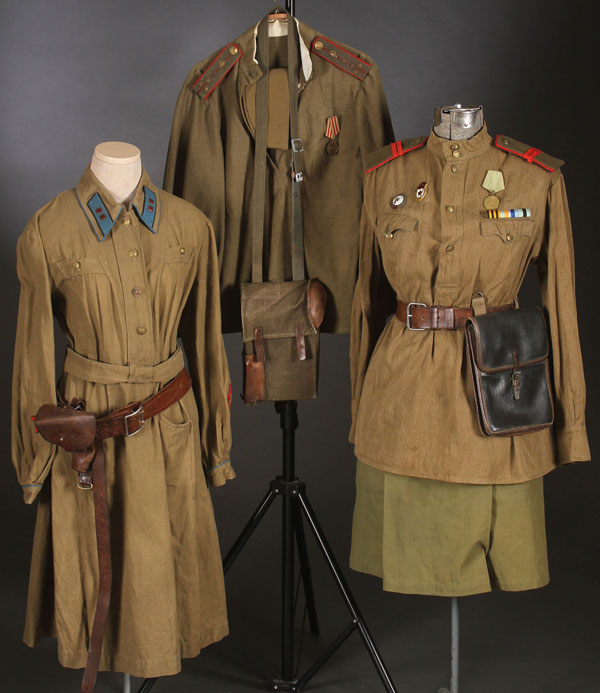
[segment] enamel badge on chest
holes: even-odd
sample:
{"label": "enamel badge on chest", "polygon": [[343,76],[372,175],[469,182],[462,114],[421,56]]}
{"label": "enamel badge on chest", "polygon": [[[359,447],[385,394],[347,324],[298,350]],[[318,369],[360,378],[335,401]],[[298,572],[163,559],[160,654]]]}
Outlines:
{"label": "enamel badge on chest", "polygon": [[501,200],[494,194],[503,191],[505,187],[503,175],[501,171],[492,170],[488,170],[482,184],[483,188],[490,193],[484,200],[483,202],[485,209],[490,210],[498,209]]}
{"label": "enamel badge on chest", "polygon": [[406,195],[404,194],[398,194],[391,200],[391,204],[392,208],[396,208],[400,207],[405,204],[406,200]]}
{"label": "enamel badge on chest", "polygon": [[417,202],[422,202],[428,193],[428,184],[427,182],[423,182],[421,183],[420,183],[416,191],[416,196]]}

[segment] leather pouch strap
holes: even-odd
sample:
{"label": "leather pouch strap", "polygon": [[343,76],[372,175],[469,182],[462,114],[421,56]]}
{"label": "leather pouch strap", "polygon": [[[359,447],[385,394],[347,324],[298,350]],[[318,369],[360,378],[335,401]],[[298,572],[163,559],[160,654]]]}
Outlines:
{"label": "leather pouch strap", "polygon": [[87,659],[81,686],[81,693],[92,693],[96,681],[99,665],[105,627],[110,602],[112,581],[112,570],[110,540],[110,525],[104,452],[102,440],[96,438],[93,465],[94,478],[93,493],[99,578],[98,583],[98,594]]}
{"label": "leather pouch strap", "polygon": [[[268,115],[269,101],[268,85],[269,73],[269,24],[268,16],[259,22],[257,40],[257,58],[262,74],[256,85],[256,120],[252,228],[252,283],[263,282],[264,226],[266,186]],[[302,156],[303,146],[299,134],[298,100],[299,42],[297,26],[291,15],[288,20],[287,48],[288,52],[288,77],[290,105],[291,172],[292,216],[292,280],[305,280],[303,222],[301,196],[301,188],[303,177]]]}

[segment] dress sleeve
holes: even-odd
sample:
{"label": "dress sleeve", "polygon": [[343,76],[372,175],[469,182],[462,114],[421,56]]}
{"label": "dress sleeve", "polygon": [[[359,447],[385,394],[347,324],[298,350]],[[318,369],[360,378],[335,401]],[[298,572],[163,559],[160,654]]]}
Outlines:
{"label": "dress sleeve", "polygon": [[537,262],[541,284],[542,296],[549,320],[555,400],[555,432],[558,465],[591,460],[585,422],[585,410],[586,392],[578,329],[575,290],[574,254],[572,233],[564,180],[559,173],[548,191],[546,232]]}
{"label": "dress sleeve", "polygon": [[366,157],[374,151],[395,140],[386,97],[378,67],[373,64],[366,78],[362,81],[357,102],[361,156],[364,171],[366,168]]}
{"label": "dress sleeve", "polygon": [[192,89],[193,82],[202,74],[196,67],[188,76],[179,94],[174,114],[164,176],[163,188],[191,203],[198,208],[209,218],[214,230],[219,260],[221,264],[224,248],[225,210],[225,156],[221,133],[221,119],[218,113],[217,94],[205,100],[196,95]]}
{"label": "dress sleeve", "polygon": [[54,328],[52,305],[52,285],[42,241],[35,219],[29,225],[19,238],[17,246],[17,274],[21,285],[15,346],[12,391],[12,412],[11,433],[12,459],[27,505],[34,501],[50,471],[57,452],[56,446],[46,441],[36,432],[32,418],[42,404],[56,403]]}
{"label": "dress sleeve", "polygon": [[364,202],[361,219],[358,278],[353,298],[350,334],[350,368],[352,391],[352,422],[349,442],[354,443],[355,427],[363,385],[369,362],[378,338],[385,324],[386,318],[394,310],[395,295],[385,276],[379,245],[375,233],[375,225]]}
{"label": "dress sleeve", "polygon": [[196,279],[183,313],[181,324],[181,335],[187,357],[198,409],[203,463],[211,486],[219,486],[236,477],[230,462],[231,436],[230,413],[231,386],[225,350],[221,330],[221,320],[218,264],[213,231],[209,223],[205,220],[206,228],[201,230],[205,237],[197,258]]}

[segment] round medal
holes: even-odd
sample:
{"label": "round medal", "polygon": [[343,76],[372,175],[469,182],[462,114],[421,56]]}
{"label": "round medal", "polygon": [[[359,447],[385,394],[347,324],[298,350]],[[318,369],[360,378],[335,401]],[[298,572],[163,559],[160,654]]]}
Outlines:
{"label": "round medal", "polygon": [[392,208],[397,208],[405,204],[406,200],[406,195],[404,194],[399,194],[392,199],[391,204]]}
{"label": "round medal", "polygon": [[498,209],[500,202],[499,198],[494,195],[490,195],[485,198],[483,202],[485,209],[490,210]]}

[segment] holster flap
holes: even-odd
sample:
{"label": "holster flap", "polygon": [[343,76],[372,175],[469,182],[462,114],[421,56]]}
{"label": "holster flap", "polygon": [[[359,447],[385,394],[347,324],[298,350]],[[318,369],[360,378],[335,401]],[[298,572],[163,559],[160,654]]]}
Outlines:
{"label": "holster flap", "polygon": [[325,302],[325,289],[317,280],[280,281],[256,283],[241,283],[242,338],[245,343],[255,339],[255,328],[262,328],[262,336],[265,340],[277,338],[296,337],[296,325],[303,324],[305,336],[316,334],[323,318]]}
{"label": "holster flap", "polygon": [[96,432],[96,419],[93,413],[66,407],[62,407],[47,403],[40,408],[34,418],[35,425],[42,437],[49,442],[57,445],[70,452],[79,452],[90,449],[93,444]]}
{"label": "holster flap", "polygon": [[537,307],[508,311],[487,313],[477,317],[472,317],[467,320],[466,328],[472,345],[476,366],[485,373],[491,373],[513,369],[518,366],[525,366],[543,361],[548,357],[549,347],[546,323],[541,309]]}

